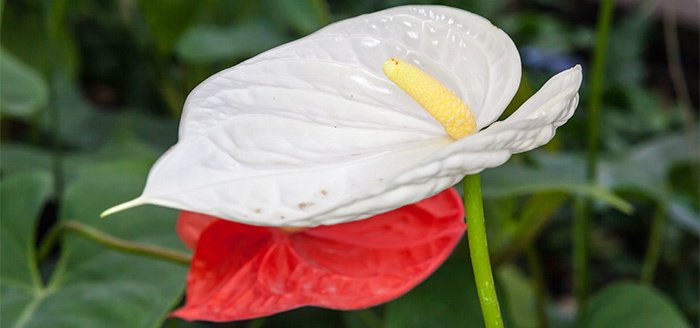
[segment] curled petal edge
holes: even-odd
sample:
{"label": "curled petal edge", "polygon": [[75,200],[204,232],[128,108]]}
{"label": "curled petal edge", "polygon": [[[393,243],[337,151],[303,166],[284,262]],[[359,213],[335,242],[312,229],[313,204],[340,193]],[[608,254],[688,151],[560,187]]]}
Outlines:
{"label": "curled petal edge", "polygon": [[333,221],[327,221],[323,224],[343,222],[349,217],[355,216],[369,208],[373,209],[373,213],[380,213],[394,208],[388,207],[379,206],[382,198],[393,200],[399,198],[408,204],[433,195],[440,191],[457,183],[466,175],[479,173],[485,169],[503,165],[513,154],[527,151],[546,144],[554,137],[556,129],[568,121],[575,111],[579,100],[578,91],[582,81],[582,70],[579,64],[554,76],[534,95],[509,117],[503,121],[497,122],[477,133],[459,140],[430,156],[425,161],[399,174],[383,184],[359,197],[347,201],[346,205],[332,210],[327,215],[335,217]]}

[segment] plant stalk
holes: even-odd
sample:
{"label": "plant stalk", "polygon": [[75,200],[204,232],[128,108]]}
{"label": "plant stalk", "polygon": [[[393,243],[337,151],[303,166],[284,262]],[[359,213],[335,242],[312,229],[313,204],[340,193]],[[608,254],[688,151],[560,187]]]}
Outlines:
{"label": "plant stalk", "polygon": [[[605,57],[607,50],[608,38],[611,27],[614,0],[603,0],[599,9],[598,18],[596,43],[593,56],[590,90],[587,137],[588,143],[586,176],[588,180],[595,183],[597,176],[600,129],[600,114],[602,106]],[[578,308],[579,317],[586,309],[589,291],[588,280],[588,270],[590,218],[592,214],[592,205],[590,201],[579,198],[576,202],[572,226],[574,287]]]}
{"label": "plant stalk", "polygon": [[478,294],[483,317],[486,328],[497,328],[504,327],[491,267],[485,225],[482,194],[481,190],[480,175],[467,175],[463,180],[464,188],[464,201],[466,213],[467,233],[471,260]]}
{"label": "plant stalk", "polygon": [[572,244],[573,242],[572,255],[573,283],[574,292],[578,307],[578,314],[582,314],[586,307],[588,292],[588,284],[589,280],[588,273],[589,243],[590,205],[590,201],[582,198],[577,198],[574,205],[572,232]]}
{"label": "plant stalk", "polygon": [[597,175],[599,146],[600,128],[600,115],[602,106],[604,77],[605,71],[605,58],[607,51],[608,42],[611,26],[614,0],[603,0],[598,15],[598,19],[596,43],[593,55],[589,101],[588,124],[588,128],[587,177],[589,181],[595,181]]}
{"label": "plant stalk", "polygon": [[642,268],[640,281],[645,284],[652,285],[654,280],[656,270],[659,261],[659,257],[663,243],[663,236],[666,226],[667,219],[665,206],[661,205],[658,205],[654,213],[648,241],[648,245]]}
{"label": "plant stalk", "polygon": [[121,252],[144,256],[188,266],[191,261],[191,255],[160,246],[133,242],[113,236],[82,223],[72,220],[67,220],[61,222],[49,232],[39,248],[37,258],[40,262],[46,258],[60,236],[65,232],[71,231],[107,247]]}
{"label": "plant stalk", "polygon": [[547,295],[545,289],[544,276],[539,255],[535,245],[531,244],[527,247],[527,262],[531,277],[531,282],[536,294],[537,306],[538,327],[543,328],[547,328],[549,325],[546,310]]}

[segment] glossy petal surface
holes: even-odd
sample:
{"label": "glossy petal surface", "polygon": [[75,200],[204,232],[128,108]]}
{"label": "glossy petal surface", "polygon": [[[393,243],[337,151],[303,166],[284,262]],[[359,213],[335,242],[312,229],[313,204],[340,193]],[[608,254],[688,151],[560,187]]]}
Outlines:
{"label": "glossy petal surface", "polygon": [[[546,86],[511,119],[491,125],[510,101],[518,86],[521,69],[517,50],[508,36],[484,18],[462,10],[439,6],[405,6],[353,18],[330,25],[306,37],[273,49],[209,78],[193,91],[186,102],[180,126],[180,140],[152,167],[143,196],[118,208],[150,203],[196,212],[254,225],[310,227],[354,221],[419,201],[455,184],[465,175],[502,164],[514,153],[533,148],[550,140],[556,127],[566,121],[576,106],[580,68],[573,69]],[[381,65],[389,57],[399,57],[414,64],[440,80],[472,108],[480,132],[457,141],[452,140],[435,120],[412,99],[384,76]]]}
{"label": "glossy petal surface", "polygon": [[[179,231],[200,231],[191,270],[188,278],[187,301],[184,307],[172,314],[189,320],[228,321],[264,316],[306,305],[320,306],[337,309],[357,309],[372,306],[398,297],[423,280],[444,261],[464,232],[463,211],[459,195],[450,189],[437,195],[414,204],[361,221],[308,229],[293,234],[279,229],[245,225],[225,220],[217,220],[200,230],[203,221],[212,219],[198,214],[183,212]],[[188,232],[187,236],[197,239],[197,234]],[[195,228],[182,229],[191,225]]]}
{"label": "glossy petal surface", "polygon": [[369,190],[365,190],[356,198],[351,198],[347,205],[333,211],[333,217],[325,223],[343,222],[358,216],[369,208],[378,212],[391,210],[391,202],[382,202],[377,199],[386,200],[400,199],[412,202],[417,201],[455,184],[461,180],[464,175],[478,173],[487,168],[499,166],[508,160],[512,154],[530,150],[547,143],[554,137],[556,128],[565,123],[573,114],[578,104],[578,90],[582,80],[581,67],[577,66],[560,73],[548,81],[543,87],[506,120],[498,122],[475,134],[453,142],[390,179],[387,183],[380,184]]}

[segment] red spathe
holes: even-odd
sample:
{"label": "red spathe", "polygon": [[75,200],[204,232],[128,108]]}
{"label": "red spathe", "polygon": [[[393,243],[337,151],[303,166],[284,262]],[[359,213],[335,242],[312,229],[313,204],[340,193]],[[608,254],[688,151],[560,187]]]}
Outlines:
{"label": "red spathe", "polygon": [[172,314],[187,320],[230,321],[265,316],[307,305],[347,310],[365,308],[391,300],[405,293],[429,276],[448,256],[465,231],[464,212],[459,195],[451,188],[430,198],[363,220],[290,232],[275,228],[246,225],[191,212],[182,212],[177,226],[179,235],[187,245],[196,248],[187,282],[187,298],[184,306]]}

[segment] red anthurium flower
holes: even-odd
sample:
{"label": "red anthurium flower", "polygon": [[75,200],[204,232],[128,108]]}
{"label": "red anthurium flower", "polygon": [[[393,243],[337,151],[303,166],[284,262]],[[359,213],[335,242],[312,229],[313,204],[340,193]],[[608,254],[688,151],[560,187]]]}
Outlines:
{"label": "red anthurium flower", "polygon": [[369,307],[395,298],[405,293],[430,275],[448,256],[464,232],[463,209],[459,195],[451,188],[430,198],[367,219],[342,224],[297,230],[247,225],[192,212],[182,212],[178,224],[178,232],[185,243],[196,249],[187,283],[187,301],[185,306],[175,311],[172,315],[189,320],[228,321],[264,316],[307,305],[349,310]]}

